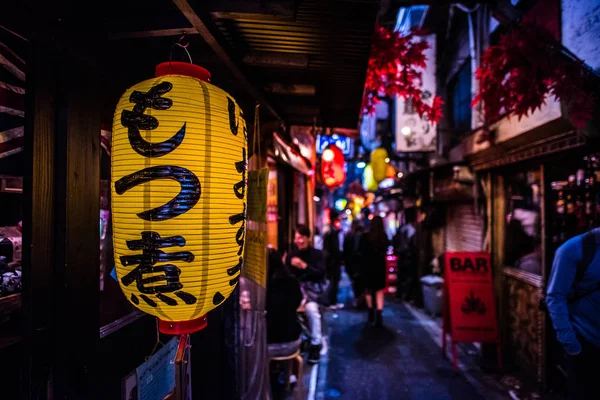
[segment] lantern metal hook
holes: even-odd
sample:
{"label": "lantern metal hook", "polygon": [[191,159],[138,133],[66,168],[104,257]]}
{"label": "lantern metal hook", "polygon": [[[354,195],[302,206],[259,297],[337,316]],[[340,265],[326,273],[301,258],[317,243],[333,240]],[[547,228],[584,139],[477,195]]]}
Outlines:
{"label": "lantern metal hook", "polygon": [[176,46],[181,48],[184,50],[188,57],[191,64],[193,64],[192,58],[187,48],[188,48],[190,42],[186,40],[186,37],[184,33],[183,35],[172,45],[170,53],[169,62],[170,64],[172,60],[173,50]]}

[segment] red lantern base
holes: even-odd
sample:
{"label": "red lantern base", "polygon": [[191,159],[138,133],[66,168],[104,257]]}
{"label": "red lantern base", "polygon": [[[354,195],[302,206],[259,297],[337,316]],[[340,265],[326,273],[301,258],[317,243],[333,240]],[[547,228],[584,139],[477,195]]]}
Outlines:
{"label": "red lantern base", "polygon": [[170,61],[168,62],[164,62],[157,65],[155,71],[155,76],[157,77],[169,75],[181,75],[186,76],[193,77],[206,82],[210,82],[211,78],[211,73],[204,68],[194,64],[183,62]]}
{"label": "red lantern base", "polygon": [[158,320],[159,327],[159,331],[164,334],[173,335],[190,334],[199,331],[203,329],[207,326],[207,317],[208,316],[204,315],[196,319],[187,321],[168,321]]}

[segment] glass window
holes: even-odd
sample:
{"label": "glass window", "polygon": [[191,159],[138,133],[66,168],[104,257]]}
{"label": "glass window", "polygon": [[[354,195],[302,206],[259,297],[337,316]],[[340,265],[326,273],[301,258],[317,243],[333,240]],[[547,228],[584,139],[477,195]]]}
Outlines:
{"label": "glass window", "polygon": [[472,77],[471,72],[471,62],[468,58],[449,84],[449,93],[450,123],[452,127],[458,134],[462,134],[471,131],[471,81]]}
{"label": "glass window", "polygon": [[504,265],[541,276],[542,261],[541,234],[541,184],[540,180],[541,174],[538,168],[506,174],[504,178],[505,186],[505,202],[506,206],[504,248]]}

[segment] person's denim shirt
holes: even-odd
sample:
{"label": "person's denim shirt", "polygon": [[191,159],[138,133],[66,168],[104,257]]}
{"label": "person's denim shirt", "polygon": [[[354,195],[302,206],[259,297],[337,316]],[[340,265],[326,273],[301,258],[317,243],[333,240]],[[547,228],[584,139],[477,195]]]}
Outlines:
{"label": "person's denim shirt", "polygon": [[571,293],[582,293],[594,286],[600,281],[600,249],[596,250],[594,258],[587,268],[583,277],[580,282],[574,283],[578,264],[582,258],[583,249],[582,242],[583,234],[566,241],[556,252],[550,277],[546,299],[548,310],[554,326],[558,340],[564,347],[565,351],[569,354],[577,354],[581,352],[581,345],[578,336],[600,348],[600,289],[574,302],[569,304],[568,297]]}

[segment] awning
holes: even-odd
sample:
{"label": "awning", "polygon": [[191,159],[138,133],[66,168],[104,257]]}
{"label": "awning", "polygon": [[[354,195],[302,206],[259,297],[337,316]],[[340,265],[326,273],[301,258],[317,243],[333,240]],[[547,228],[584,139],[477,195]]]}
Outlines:
{"label": "awning", "polygon": [[308,175],[312,168],[310,161],[301,155],[299,151],[294,148],[278,135],[274,133],[273,136],[273,147],[274,155],[276,158],[289,165],[300,172]]}

